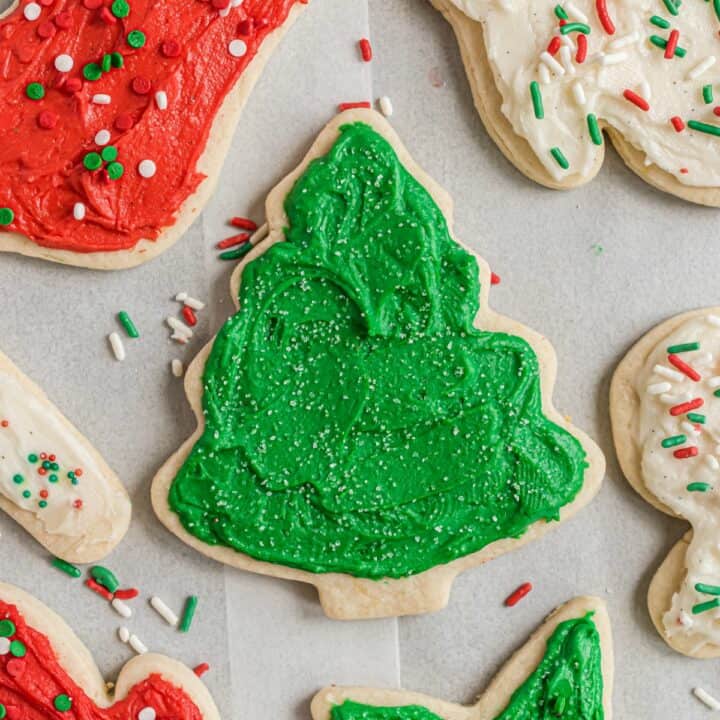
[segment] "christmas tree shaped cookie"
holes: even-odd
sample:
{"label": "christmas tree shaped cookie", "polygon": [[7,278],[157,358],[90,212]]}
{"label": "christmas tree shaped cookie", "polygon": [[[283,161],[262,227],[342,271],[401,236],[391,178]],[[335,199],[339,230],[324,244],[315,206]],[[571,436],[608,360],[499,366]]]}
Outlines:
{"label": "christmas tree shaped cookie", "polygon": [[195,361],[186,379],[186,390],[200,423],[196,432],[162,468],[153,484],[153,503],[161,520],[185,541],[214,558],[245,569],[316,584],[326,613],[335,617],[365,617],[421,612],[445,606],[455,575],[533,539],[584,506],[598,490],[605,464],[598,447],[553,409],[550,395],[555,373],[555,359],[548,340],[488,310],[489,269],[450,236],[450,199],[414,164],[387,123],[376,113],[366,111],[342,114],[325,129],[300,167],[270,194],[267,205],[269,232],[237,270],[234,286],[240,309]]}
{"label": "christmas tree shaped cookie", "polygon": [[720,656],[720,627],[717,609],[720,605],[720,564],[718,524],[720,517],[717,499],[720,488],[720,427],[715,407],[720,407],[720,307],[696,310],[674,317],[654,328],[633,347],[617,368],[611,387],[611,413],[614,440],[622,470],[635,490],[647,501],[663,512],[688,519],[693,531],[676,544],[658,570],[649,588],[648,607],[656,629],[672,648],[687,655],[703,658]]}
{"label": "christmas tree shaped cookie", "polygon": [[4,511],[56,556],[70,562],[86,563],[102,559],[121,541],[129,525],[131,510],[130,500],[120,481],[95,449],[49,400],[42,391],[16,368],[7,357],[0,353],[0,509]]}
{"label": "christmas tree shaped cookie", "polygon": [[12,586],[0,582],[0,717],[9,720],[47,720],[52,717],[70,720],[219,720],[220,716],[206,687],[193,672],[180,663],[160,655],[146,654],[135,657],[120,672],[111,698],[90,653],[61,618],[29,594]]}
{"label": "christmas tree shaped cookie", "polygon": [[717,60],[717,38],[720,27],[720,3],[693,3],[623,0],[574,0],[566,3],[546,0],[430,0],[454,28],[476,106],[488,132],[503,153],[524,175],[550,188],[573,188],[593,179],[603,164],[606,134],[629,167],[652,186],[692,202],[720,207],[720,123],[717,118],[720,87]]}
{"label": "christmas tree shaped cookie", "polygon": [[196,218],[211,195],[244,103],[270,54],[307,0],[78,0],[49,1],[20,0],[0,16],[0,136],[0,251],[11,251],[69,264],[104,269],[128,268],[155,257],[175,242]]}
{"label": "christmas tree shaped cookie", "polygon": [[554,612],[500,671],[474,706],[464,707],[416,693],[400,690],[330,687],[322,691],[314,698],[311,710],[313,720],[537,720],[555,718],[570,720],[610,720],[613,672],[612,640],[609,619],[603,602],[595,598],[581,597],[572,600]]}

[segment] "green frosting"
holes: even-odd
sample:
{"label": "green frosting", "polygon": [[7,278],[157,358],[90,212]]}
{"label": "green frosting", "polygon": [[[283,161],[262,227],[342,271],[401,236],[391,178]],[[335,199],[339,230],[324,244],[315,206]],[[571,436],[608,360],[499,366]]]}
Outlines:
{"label": "green frosting", "polygon": [[[505,709],[495,720],[598,720],[604,719],[603,696],[603,683],[600,638],[590,614],[583,618],[569,620],[559,624],[548,641],[545,654],[541,662],[531,675],[514,693]],[[331,710],[331,720],[444,720],[421,706],[386,707],[366,706],[349,700]]]}
{"label": "green frosting", "polygon": [[390,144],[372,128],[360,123],[343,127],[329,154],[312,162],[287,196],[285,242],[275,243],[243,269],[239,312],[228,320],[216,338],[204,372],[204,430],[172,483],[168,502],[186,530],[207,544],[227,546],[258,559],[319,573],[336,571],[367,578],[406,577],[478,550],[498,539],[520,536],[534,521],[557,519],[561,507],[572,501],[582,486],[586,455],[579,441],[542,415],[538,360],[527,342],[517,337],[472,327],[480,305],[477,260],[450,237],[444,216],[427,191],[404,169]]}

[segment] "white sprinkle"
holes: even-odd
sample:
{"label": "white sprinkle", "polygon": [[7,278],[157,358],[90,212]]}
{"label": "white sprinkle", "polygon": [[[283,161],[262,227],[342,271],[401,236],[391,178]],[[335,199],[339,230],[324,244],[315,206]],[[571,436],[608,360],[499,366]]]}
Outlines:
{"label": "white sprinkle", "polygon": [[389,117],[393,115],[393,106],[391,100],[388,96],[383,96],[379,98],[378,102],[381,113],[386,117]]}
{"label": "white sprinkle", "polygon": [[126,355],[124,347],[122,340],[117,332],[112,332],[108,337],[111,346],[116,359],[119,361],[123,361],[125,359]]}
{"label": "white sprinkle", "polygon": [[188,340],[189,340],[188,336],[176,331],[171,335],[171,339],[176,341],[181,344],[187,344]]}
{"label": "white sprinkle", "polygon": [[143,708],[139,711],[137,716],[137,720],[156,720],[156,711],[151,707],[148,706]]}
{"label": "white sprinkle", "polygon": [[712,470],[716,470],[720,469],[720,462],[712,455],[706,455],[705,458],[707,464]]}
{"label": "white sprinkle", "polygon": [[688,79],[692,80],[696,79],[714,65],[716,61],[716,57],[711,55],[707,57],[695,66],[688,74]]}
{"label": "white sprinkle", "polygon": [[96,144],[100,146],[104,146],[109,143],[111,138],[111,134],[109,130],[105,129],[100,129],[96,134],[94,140]]}
{"label": "white sprinkle", "polygon": [[111,100],[111,96],[107,94],[96,94],[92,96],[92,100],[93,104],[106,105],[110,104]]}
{"label": "white sprinkle", "polygon": [[707,382],[708,384],[711,388],[715,388],[720,387],[720,376],[713,376],[715,377],[708,378]]}
{"label": "white sprinkle", "polygon": [[652,395],[656,395],[660,394],[665,393],[671,390],[672,386],[669,382],[662,382],[653,384],[647,386],[647,392]]}
{"label": "white sprinkle", "polygon": [[680,427],[687,433],[693,435],[700,435],[700,431],[694,425],[687,421],[680,422]]}
{"label": "white sprinkle", "polygon": [[623,52],[618,52],[620,53],[606,54],[602,55],[599,60],[601,65],[605,66],[617,64],[624,62],[627,58],[627,54]]}
{"label": "white sprinkle", "polygon": [[191,328],[181,321],[171,315],[166,318],[167,325],[176,332],[183,335],[187,338],[193,337],[193,332]]}
{"label": "white sprinkle", "polygon": [[0,656],[8,654],[10,649],[10,644],[11,642],[9,638],[3,637],[0,640]]}
{"label": "white sprinkle", "polygon": [[662,365],[656,364],[653,369],[653,372],[668,379],[676,381],[681,381],[684,379],[684,375],[677,371]]}
{"label": "white sprinkle", "polygon": [[702,688],[697,687],[693,689],[694,696],[703,703],[709,708],[716,711],[720,709],[720,702],[713,697]]}
{"label": "white sprinkle", "polygon": [[713,362],[713,354],[706,352],[698,354],[692,357],[692,361],[695,366],[707,366]]}
{"label": "white sprinkle", "polygon": [[557,75],[561,76],[565,75],[565,70],[561,64],[557,62],[551,54],[547,51],[543,51],[540,55],[540,60],[551,70]]}
{"label": "white sprinkle", "polygon": [[113,608],[121,616],[126,619],[132,617],[132,611],[130,607],[120,599],[115,598],[110,602]]}
{"label": "white sprinkle", "polygon": [[560,35],[561,41],[561,45],[566,46],[573,51],[575,50],[575,46],[571,37],[568,33],[567,35]]}
{"label": "white sprinkle", "polygon": [[175,300],[179,302],[184,302],[188,296],[187,292],[182,291],[184,292],[177,293],[175,297]]}
{"label": "white sprinkle", "polygon": [[682,609],[679,614],[679,619],[681,624],[686,627],[691,627],[694,623],[693,619]]}
{"label": "white sprinkle", "polygon": [[588,19],[587,15],[583,12],[575,5],[571,2],[565,2],[565,8],[569,15],[580,21],[580,22],[587,23]]}
{"label": "white sprinkle", "polygon": [[571,49],[567,45],[563,45],[559,50],[559,54],[563,65],[569,74],[575,74],[575,69],[572,60]]}
{"label": "white sprinkle", "polygon": [[141,177],[148,179],[153,177],[157,171],[157,167],[154,161],[150,159],[145,159],[139,162],[138,168],[138,172]]}
{"label": "white sprinkle", "polygon": [[128,643],[130,636],[130,632],[126,626],[122,626],[118,628],[118,636],[121,642]]}
{"label": "white sprinkle", "polygon": [[626,47],[638,41],[640,37],[639,33],[636,31],[626,35],[618,38],[610,42],[607,46],[609,50],[616,50],[621,48]]}
{"label": "white sprinkle", "polygon": [[154,610],[171,626],[177,626],[179,620],[177,615],[166,605],[162,599],[157,596],[153,596],[150,600],[150,603]]}
{"label": "white sprinkle", "polygon": [[185,293],[182,302],[187,306],[197,311],[202,311],[205,307],[205,303],[190,296]]}
{"label": "white sprinkle", "polygon": [[86,206],[81,202],[76,202],[73,207],[73,216],[75,220],[81,221],[85,218],[86,212]]}
{"label": "white sprinkle", "polygon": [[686,402],[692,399],[691,393],[685,392],[675,396],[667,394],[660,395],[660,399],[663,403],[671,405],[679,404],[683,402]]}
{"label": "white sprinkle", "polygon": [[148,652],[148,649],[145,645],[136,635],[132,634],[129,638],[128,643],[137,654],[144,654]]}
{"label": "white sprinkle", "polygon": [[156,104],[159,110],[163,111],[167,109],[168,105],[168,100],[167,95],[165,91],[157,91],[155,94],[155,98]]}
{"label": "white sprinkle", "polygon": [[57,71],[65,73],[69,72],[73,69],[74,65],[74,60],[70,55],[66,54],[61,54],[55,57],[54,66]]}
{"label": "white sprinkle", "polygon": [[640,90],[640,95],[647,101],[651,101],[652,95],[651,88],[647,80],[643,80],[640,84],[639,88]]}
{"label": "white sprinkle", "polygon": [[572,90],[576,103],[581,106],[586,104],[586,97],[583,85],[578,81],[572,85]]}
{"label": "white sprinkle", "polygon": [[184,367],[182,361],[177,358],[174,358],[171,363],[171,370],[173,375],[178,378],[182,377],[184,372]]}
{"label": "white sprinkle", "polygon": [[550,72],[547,66],[541,63],[538,68],[538,73],[541,84],[549,84],[551,80]]}
{"label": "white sprinkle", "polygon": [[707,322],[714,326],[719,327],[720,327],[720,317],[716,315],[712,314],[708,314],[705,318]]}
{"label": "white sprinkle", "polygon": [[247,50],[247,45],[243,40],[239,39],[234,39],[229,43],[228,48],[231,55],[235,57],[242,57],[246,54]]}
{"label": "white sprinkle", "polygon": [[29,21],[34,21],[38,19],[41,13],[41,8],[39,4],[35,2],[29,2],[25,7],[23,11],[25,18]]}

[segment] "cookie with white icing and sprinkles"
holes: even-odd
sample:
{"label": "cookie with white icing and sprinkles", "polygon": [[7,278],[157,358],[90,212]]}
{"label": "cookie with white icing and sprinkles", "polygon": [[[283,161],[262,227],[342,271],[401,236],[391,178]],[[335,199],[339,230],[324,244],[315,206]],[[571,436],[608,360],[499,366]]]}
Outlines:
{"label": "cookie with white icing and sprinkles", "polygon": [[622,469],[634,489],[659,510],[690,521],[693,530],[676,544],[658,570],[649,588],[648,607],[656,629],[672,648],[687,655],[704,658],[720,656],[720,557],[718,553],[718,535],[720,476],[720,308],[713,307],[690,312],[671,318],[653,329],[632,348],[617,368],[611,387],[610,405],[614,441]]}
{"label": "cookie with white icing and sprinkles", "polygon": [[594,443],[552,407],[555,356],[547,339],[489,310],[490,269],[450,235],[450,197],[414,164],[385,119],[368,109],[342,113],[325,128],[300,167],[277,186],[267,199],[268,224],[234,273],[233,290],[239,309],[188,370],[185,387],[200,427],[160,471],[153,482],[153,505],[161,520],[184,541],[213,558],[247,570],[304,581],[317,586],[325,612],[332,617],[368,617],[418,613],[444,607],[455,575],[540,536],[588,503],[600,486],[605,460]]}
{"label": "cookie with white icing and sprinkles", "polygon": [[188,668],[176,661],[162,655],[146,653],[135,657],[122,668],[111,695],[90,653],[62,618],[29,594],[11,585],[0,583],[0,717],[4,720],[46,720],[51,717],[74,720],[220,720],[220,715],[204,683]]}
{"label": "cookie with white icing and sprinkles", "polygon": [[308,0],[67,0],[19,0],[0,15],[0,112],[3,138],[0,165],[0,249],[64,263],[108,270],[135,266],[158,255],[179,239],[209,200],[243,106],[269,55]]}
{"label": "cookie with white icing and sprinkles", "polygon": [[578,597],[563,605],[550,615],[523,647],[518,650],[496,676],[473,706],[462,706],[411,691],[330,686],[316,695],[311,706],[312,720],[538,720],[542,718],[562,718],[566,720],[611,720],[612,710],[613,654],[610,621],[603,601],[592,597]]}
{"label": "cookie with white icing and sprinkles", "polygon": [[519,170],[539,184],[558,189],[573,188],[591,180],[600,170],[608,137],[629,167],[652,186],[692,202],[720,207],[720,65],[717,39],[720,28],[720,4],[711,2],[691,3],[674,0],[470,0],[430,0],[450,22],[456,34],[478,112],[496,145]]}
{"label": "cookie with white icing and sprinkles", "polygon": [[55,556],[69,562],[86,563],[98,560],[110,553],[123,538],[130,522],[131,506],[127,493],[115,474],[92,445],[61,413],[38,387],[0,352],[0,508],[16,521]]}

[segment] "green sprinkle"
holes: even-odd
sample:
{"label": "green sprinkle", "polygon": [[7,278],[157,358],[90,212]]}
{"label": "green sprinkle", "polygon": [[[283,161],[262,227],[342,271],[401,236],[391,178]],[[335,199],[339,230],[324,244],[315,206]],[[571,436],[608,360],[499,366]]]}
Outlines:
{"label": "green sprinkle", "polygon": [[541,90],[538,82],[533,80],[530,84],[530,90],[533,106],[535,117],[538,119],[544,119],[544,111]]}
{"label": "green sprinkle", "polygon": [[720,397],[720,388],[713,392],[713,395],[716,397]]}
{"label": "green sprinkle", "polygon": [[586,24],[577,22],[568,23],[561,27],[560,31],[562,35],[566,35],[572,32],[579,32],[583,34],[590,34],[591,30],[590,26]]}
{"label": "green sprinkle", "polygon": [[119,588],[119,582],[114,574],[108,569],[103,566],[98,565],[91,568],[90,573],[91,577],[110,592],[113,593]]}
{"label": "green sprinkle", "polygon": [[21,484],[25,481],[24,480],[23,476],[20,474],[15,474],[13,477],[13,482],[16,484]]}
{"label": "green sprinkle", "polygon": [[567,13],[562,6],[558,4],[554,7],[554,12],[557,18],[564,20],[568,20],[568,15]]}
{"label": "green sprinkle", "polygon": [[45,90],[42,84],[35,82],[30,82],[26,87],[26,96],[30,99],[35,101],[43,99],[45,95]]}
{"label": "green sprinkle", "polygon": [[702,94],[705,104],[711,104],[713,101],[713,88],[712,84],[705,84],[702,89]]}
{"label": "green sprinkle", "polygon": [[38,503],[39,507],[42,509],[46,508],[48,503],[47,502],[46,500],[40,500]]}
{"label": "green sprinkle", "polygon": [[5,719],[7,715],[7,711],[5,706],[1,703],[0,704],[0,720],[4,720]]}
{"label": "green sprinkle", "polygon": [[114,16],[118,18],[124,18],[128,16],[130,12],[130,7],[126,0],[114,0],[111,6],[111,11]]}
{"label": "green sprinkle", "polygon": [[603,145],[603,140],[602,133],[599,127],[596,116],[592,113],[587,115],[587,123],[589,132],[592,142],[596,145]]}
{"label": "green sprinkle", "polygon": [[84,167],[88,170],[93,171],[99,169],[102,165],[102,159],[100,155],[96,152],[91,152],[86,154],[83,160]]}
{"label": "green sprinkle", "polygon": [[24,498],[28,499],[30,498],[32,493],[28,490],[24,490],[22,494]]}
{"label": "green sprinkle", "polygon": [[14,219],[14,213],[12,209],[7,207],[2,207],[0,210],[0,226],[6,226],[12,223]]}
{"label": "green sprinkle", "polygon": [[[653,35],[649,37],[650,42],[659,48],[665,49],[667,45],[667,41],[663,38],[656,35]],[[687,50],[679,46],[675,49],[675,56],[680,57],[685,57]]]}
{"label": "green sprinkle", "polygon": [[66,574],[74,578],[79,578],[81,575],[81,570],[75,566],[59,558],[55,557],[52,561],[52,565]]}
{"label": "green sprinkle", "polygon": [[686,489],[690,492],[706,492],[711,489],[710,484],[702,482],[694,482],[687,485]]}
{"label": "green sprinkle", "polygon": [[36,454],[32,453],[33,454],[29,454],[27,459],[28,459],[29,462],[34,464],[35,463],[38,461],[38,457]]}
{"label": "green sprinkle", "polygon": [[663,448],[668,448],[676,446],[685,443],[687,439],[686,435],[682,434],[680,435],[670,436],[662,440],[661,444]]}
{"label": "green sprinkle", "polygon": [[21,658],[26,655],[26,647],[24,643],[18,640],[15,640],[10,643],[10,652],[14,657]]}
{"label": "green sprinkle", "polygon": [[659,16],[655,15],[650,18],[650,22],[658,27],[664,29],[668,29],[671,27],[671,23]]}
{"label": "green sprinkle", "polygon": [[678,10],[680,3],[677,3],[673,0],[663,0],[663,2],[668,11],[674,16],[677,16],[679,12]]}
{"label": "green sprinkle", "polygon": [[181,621],[179,627],[180,632],[187,633],[191,626],[197,606],[198,600],[197,596],[189,596],[186,601]]}
{"label": "green sprinkle", "polygon": [[718,607],[720,604],[720,598],[715,598],[715,599],[705,602],[697,604],[692,608],[692,613],[696,615]]}
{"label": "green sprinkle", "polygon": [[701,122],[694,120],[689,120],[687,124],[689,128],[701,132],[717,136],[720,136],[720,126],[710,124]]}
{"label": "green sprinkle", "polygon": [[101,68],[103,72],[109,72],[112,66],[112,62],[110,54],[104,54],[101,63]]}
{"label": "green sprinkle", "polygon": [[559,147],[554,147],[549,151],[559,166],[563,169],[569,169],[569,163],[563,153]]}
{"label": "green sprinkle", "polygon": [[700,342],[687,342],[689,343],[684,343],[673,345],[667,347],[667,354],[676,354],[686,352],[694,351],[700,349]]}
{"label": "green sprinkle", "polygon": [[692,422],[701,424],[705,424],[706,420],[706,415],[692,412],[687,414],[687,418]]}
{"label": "green sprinkle", "polygon": [[720,19],[720,0],[713,0],[713,4],[716,15],[719,21]]}
{"label": "green sprinkle", "polygon": [[13,622],[8,619],[0,621],[0,637],[6,638],[11,637],[15,634],[16,628]]}
{"label": "green sprinkle", "polygon": [[96,63],[89,63],[84,66],[83,71],[83,75],[87,81],[95,81],[99,80],[103,73],[102,69],[100,65]]}
{"label": "green sprinkle", "polygon": [[238,248],[226,251],[219,254],[219,258],[222,260],[233,260],[237,259],[241,257],[245,254],[253,247],[251,243],[246,243]]}
{"label": "green sprinkle", "polygon": [[48,479],[50,483],[57,483],[59,479],[57,475],[56,474],[52,474],[48,476]]}
{"label": "green sprinkle", "polygon": [[120,311],[118,314],[118,319],[125,330],[127,334],[130,338],[139,338],[139,333],[135,325],[129,315],[126,311]]}
{"label": "green sprinkle", "polygon": [[60,694],[55,697],[54,702],[54,706],[57,710],[61,712],[65,712],[69,711],[72,707],[72,700],[68,695]]}
{"label": "green sprinkle", "polygon": [[714,595],[720,595],[720,586],[709,585],[702,583],[697,583],[695,586],[695,590],[700,593]]}
{"label": "green sprinkle", "polygon": [[111,55],[111,63],[114,68],[122,68],[124,65],[124,59],[121,53],[117,52],[113,52]]}
{"label": "green sprinkle", "polygon": [[106,169],[111,180],[115,180],[119,179],[124,173],[124,167],[121,163],[117,162],[112,162],[108,164]]}
{"label": "green sprinkle", "polygon": [[146,42],[146,36],[142,31],[138,30],[134,30],[129,32],[127,36],[127,41],[128,45],[136,49],[142,48]]}
{"label": "green sprinkle", "polygon": [[118,155],[118,151],[116,147],[111,145],[107,145],[102,149],[101,154],[102,160],[107,162],[111,162],[116,160]]}

